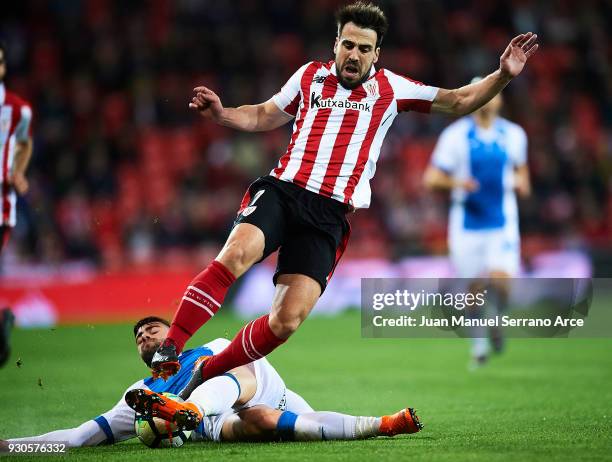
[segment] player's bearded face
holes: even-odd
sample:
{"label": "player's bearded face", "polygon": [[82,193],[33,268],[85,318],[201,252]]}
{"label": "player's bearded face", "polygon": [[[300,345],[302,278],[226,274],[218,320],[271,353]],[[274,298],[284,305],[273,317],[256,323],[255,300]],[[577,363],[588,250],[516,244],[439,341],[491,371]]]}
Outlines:
{"label": "player's bearded face", "polygon": [[152,339],[143,343],[139,348],[139,352],[142,359],[150,368],[152,359],[155,353],[163,341],[156,339]]}
{"label": "player's bearded face", "polygon": [[335,63],[338,70],[338,78],[341,84],[345,87],[351,89],[355,88],[362,84],[366,80],[371,68],[371,64],[367,69],[363,69],[359,61],[347,59],[343,64]]}
{"label": "player's bearded face", "polygon": [[168,331],[168,327],[158,322],[154,322],[141,326],[136,335],[136,343],[139,354],[144,362],[150,367],[153,356],[165,338]]}
{"label": "player's bearded face", "polygon": [[379,48],[376,47],[377,34],[374,30],[361,28],[350,22],[343,27],[340,35],[337,40],[334,48],[336,69],[337,77],[340,83],[346,88],[352,89],[357,87],[363,83],[368,77],[373,64],[378,60]]}

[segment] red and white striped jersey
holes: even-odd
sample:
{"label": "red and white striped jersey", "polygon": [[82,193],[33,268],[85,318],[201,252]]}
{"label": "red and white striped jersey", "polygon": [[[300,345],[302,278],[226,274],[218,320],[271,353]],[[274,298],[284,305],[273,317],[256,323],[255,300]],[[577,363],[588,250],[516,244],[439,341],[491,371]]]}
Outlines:
{"label": "red and white striped jersey", "polygon": [[392,122],[399,112],[408,111],[429,112],[438,89],[396,74],[385,69],[375,70],[372,65],[369,78],[360,86],[352,90],[344,88],[337,79],[335,62],[310,62],[301,67],[272,99],[281,110],[295,117],[292,136],[286,152],[279,161],[278,166],[270,173],[275,177],[295,184],[314,192],[351,205],[356,208],[368,208],[371,195],[369,181],[373,177],[383,140]]}
{"label": "red and white striped jersey", "polygon": [[8,183],[9,175],[13,167],[16,143],[28,140],[31,135],[31,123],[32,113],[30,105],[15,94],[7,91],[2,83],[0,83],[0,226],[5,225],[13,227],[16,223],[16,193]]}

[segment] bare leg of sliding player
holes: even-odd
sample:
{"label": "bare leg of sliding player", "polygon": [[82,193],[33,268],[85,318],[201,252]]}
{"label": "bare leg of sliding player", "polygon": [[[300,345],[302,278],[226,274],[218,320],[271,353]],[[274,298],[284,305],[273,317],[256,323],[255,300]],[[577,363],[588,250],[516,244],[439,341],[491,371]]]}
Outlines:
{"label": "bare leg of sliding player", "polygon": [[229,417],[224,423],[221,434],[223,441],[257,441],[270,440],[301,441],[344,440],[354,440],[370,438],[380,436],[394,436],[400,434],[411,434],[419,432],[423,427],[413,408],[406,408],[392,415],[386,415],[381,417],[355,416],[333,412],[311,412],[298,415],[292,412],[275,410],[264,406],[254,406]]}

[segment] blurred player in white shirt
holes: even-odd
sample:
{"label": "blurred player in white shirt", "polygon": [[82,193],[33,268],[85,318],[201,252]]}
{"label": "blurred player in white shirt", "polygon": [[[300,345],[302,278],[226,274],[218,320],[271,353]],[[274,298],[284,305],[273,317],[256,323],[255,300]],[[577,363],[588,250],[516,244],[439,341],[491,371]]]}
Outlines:
{"label": "blurred player in white shirt", "polygon": [[[497,313],[502,312],[507,304],[509,288],[508,278],[516,276],[520,268],[520,240],[518,210],[516,194],[526,198],[531,192],[527,161],[527,138],[523,128],[499,116],[502,105],[502,95],[497,95],[487,104],[469,116],[461,118],[446,128],[442,133],[433,152],[431,163],[425,173],[424,183],[429,189],[450,190],[452,201],[449,218],[448,241],[451,259],[459,278],[490,278],[487,297],[490,307]],[[490,351],[489,342],[482,328],[471,332],[474,337],[472,351],[473,365],[479,365],[485,363]],[[503,345],[500,329],[491,329],[491,338],[494,349],[501,352]],[[473,291],[484,283],[475,281],[471,287]],[[481,316],[483,313],[468,313],[467,316]]]}

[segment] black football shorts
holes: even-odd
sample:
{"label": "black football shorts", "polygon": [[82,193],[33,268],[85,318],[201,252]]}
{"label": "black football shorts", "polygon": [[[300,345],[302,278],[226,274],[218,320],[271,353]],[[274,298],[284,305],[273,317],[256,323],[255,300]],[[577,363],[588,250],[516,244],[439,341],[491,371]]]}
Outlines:
{"label": "black football shorts", "polygon": [[350,233],[350,225],[346,217],[349,210],[348,206],[335,200],[312,192],[291,183],[279,180],[271,176],[266,176],[258,179],[250,185],[244,197],[234,224],[249,223],[261,229],[265,237],[265,246],[262,260],[278,249],[279,251],[276,271],[273,279],[275,284],[280,274],[304,274],[316,280],[320,284],[322,293],[345,249]]}

